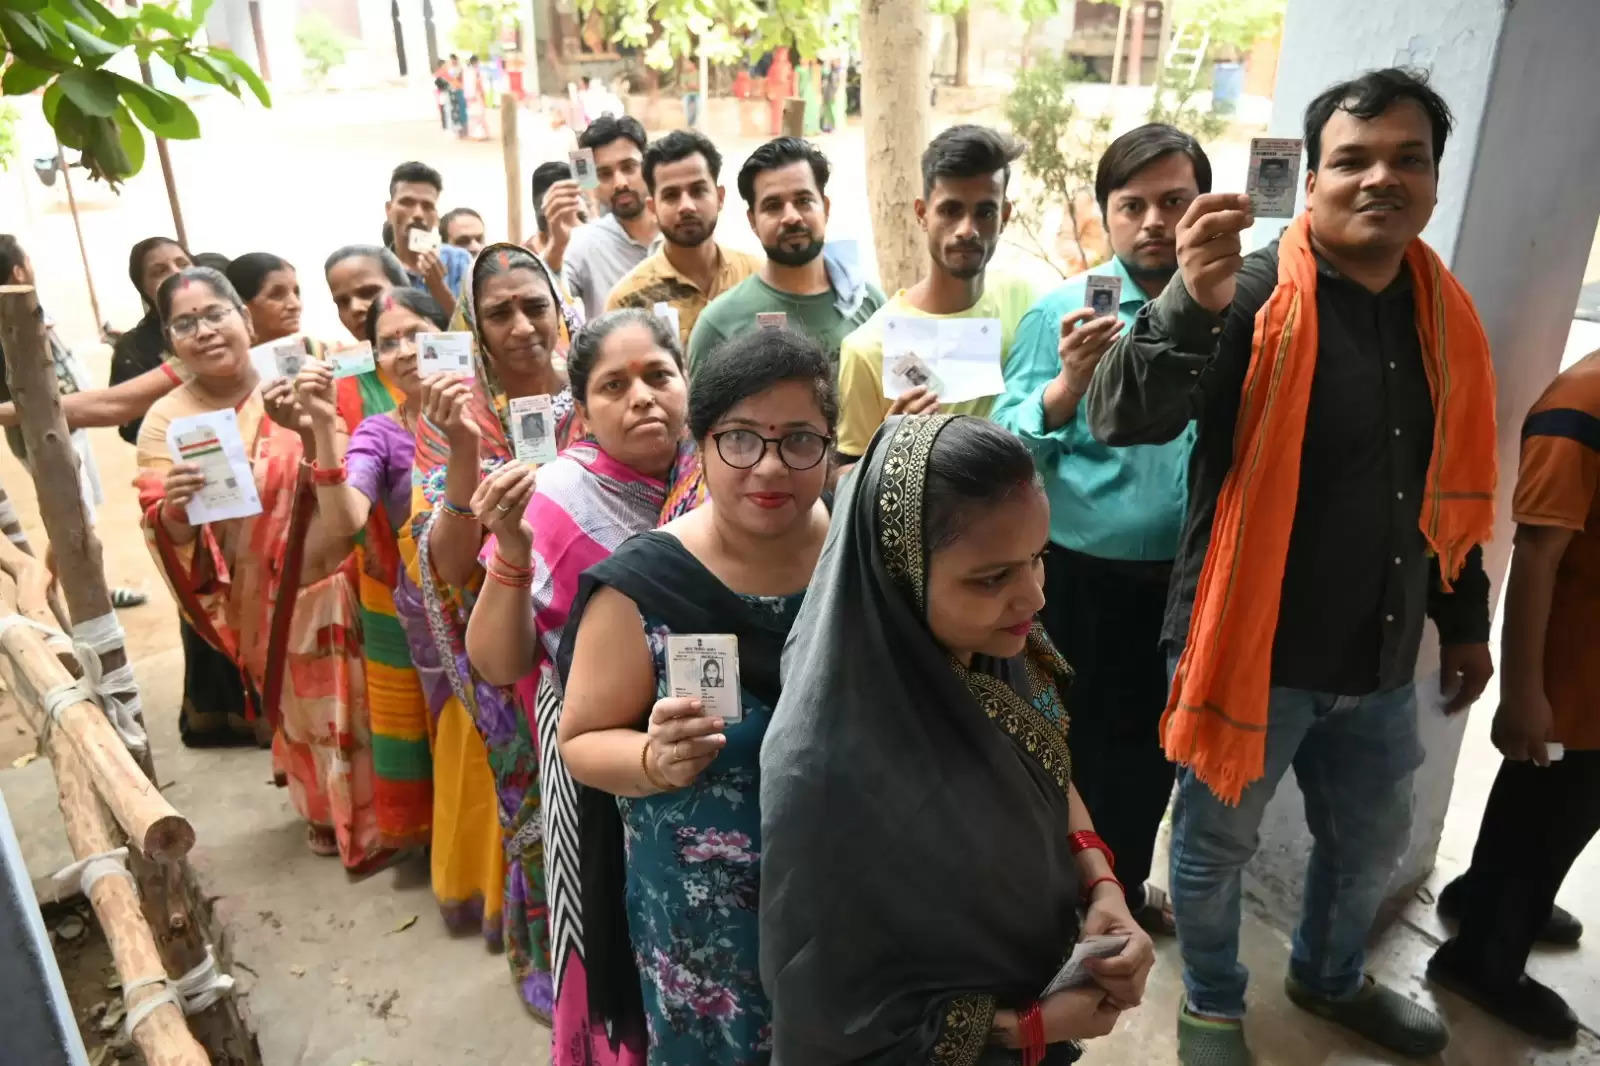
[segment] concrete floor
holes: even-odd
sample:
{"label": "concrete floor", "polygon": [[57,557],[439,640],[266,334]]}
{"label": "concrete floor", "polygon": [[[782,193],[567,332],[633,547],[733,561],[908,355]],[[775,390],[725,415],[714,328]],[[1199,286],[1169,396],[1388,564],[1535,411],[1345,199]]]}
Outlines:
{"label": "concrete floor", "polygon": [[[110,579],[153,592],[152,605],[125,614],[166,794],[198,829],[195,863],[231,932],[240,988],[257,1023],[267,1066],[463,1066],[548,1063],[548,1034],[524,1014],[501,959],[487,955],[479,940],[446,937],[428,889],[426,864],[419,858],[355,883],[332,860],[311,856],[284,793],[270,789],[268,756],[261,751],[188,751],[177,742],[175,725],[181,675],[170,602],[131,526],[131,450],[107,430],[92,434],[109,498],[102,520]],[[206,140],[172,145],[193,245],[237,254],[265,243],[302,266],[307,330],[330,338],[340,333],[316,267],[335,244],[377,238],[387,169],[404,156],[429,158],[447,174],[444,205],[478,204],[495,233],[504,222],[504,183],[497,145],[460,144],[438,134],[427,93],[354,94],[282,99],[272,113],[239,112],[226,100],[206,104]],[[1530,970],[1563,992],[1591,1028],[1577,1049],[1540,1052],[1456,998],[1433,995],[1420,978],[1441,933],[1428,902],[1414,899],[1372,952],[1375,973],[1445,1012],[1455,1033],[1446,1066],[1600,1065],[1600,892],[1600,844],[1590,848],[1569,880],[1562,902],[1588,921],[1593,943],[1579,952],[1539,953]],[[1258,884],[1242,935],[1244,959],[1254,972],[1248,1028],[1262,1066],[1348,1066],[1395,1061],[1289,1006],[1280,992],[1290,916],[1272,913]],[[102,188],[78,189],[86,238],[105,316],[127,328],[139,312],[120,267],[133,240],[171,228],[154,162],[115,199]],[[102,381],[105,363],[85,349],[93,330],[70,220],[61,207],[61,189],[42,190],[21,166],[13,169],[23,216],[2,226],[19,232],[41,272],[41,294]],[[1093,1049],[1088,1061],[1123,1064],[1173,1063],[1180,980],[1175,945],[1163,944],[1146,1003]],[[1470,721],[1432,890],[1466,865],[1497,759],[1487,739],[1492,692]],[[0,769],[0,783],[34,875],[43,876],[68,861],[48,765],[39,761],[20,769]],[[860,234],[869,257],[864,200],[841,191],[861,187],[865,155],[854,129],[823,141],[836,165],[833,235]],[[36,542],[42,543],[26,478],[1,449],[0,473]],[[752,244],[733,195],[721,235],[742,248]],[[1219,152],[1219,173],[1242,170],[1242,150]],[[729,179],[748,145],[729,145],[724,175]],[[272,161],[272,166],[224,166],[237,159]],[[1298,870],[1268,872],[1297,880]]]}

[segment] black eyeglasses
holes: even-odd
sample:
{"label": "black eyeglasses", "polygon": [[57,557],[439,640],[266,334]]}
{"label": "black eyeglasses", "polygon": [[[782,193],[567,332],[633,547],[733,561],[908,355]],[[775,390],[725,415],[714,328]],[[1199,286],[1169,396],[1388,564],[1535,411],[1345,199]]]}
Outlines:
{"label": "black eyeglasses", "polygon": [[763,459],[769,446],[776,446],[780,460],[791,470],[800,471],[812,469],[825,458],[832,438],[806,430],[795,431],[778,438],[767,438],[750,429],[733,429],[711,434],[718,453],[727,465],[739,469],[748,469],[757,466]]}

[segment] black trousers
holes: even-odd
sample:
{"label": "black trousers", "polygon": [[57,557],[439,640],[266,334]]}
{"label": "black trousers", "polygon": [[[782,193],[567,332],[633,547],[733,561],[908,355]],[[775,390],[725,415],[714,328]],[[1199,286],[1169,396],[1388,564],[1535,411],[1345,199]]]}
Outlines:
{"label": "black trousers", "polygon": [[1600,751],[1568,751],[1563,759],[1542,768],[1530,762],[1503,761],[1491,791],[1463,889],[1464,909],[1456,946],[1462,960],[1495,983],[1512,982],[1522,974],[1538,931],[1546,922],[1557,893],[1570,868],[1600,828]]}
{"label": "black trousers", "polygon": [[1067,702],[1073,780],[1101,836],[1116,855],[1116,873],[1135,904],[1140,903],[1142,886],[1150,874],[1156,834],[1170,797],[1175,771],[1161,749],[1157,728],[1167,700],[1166,657],[1160,641],[1171,564],[1123,562],[1099,559],[1052,545],[1045,559],[1045,607],[1039,616],[1053,641],[1075,672]]}

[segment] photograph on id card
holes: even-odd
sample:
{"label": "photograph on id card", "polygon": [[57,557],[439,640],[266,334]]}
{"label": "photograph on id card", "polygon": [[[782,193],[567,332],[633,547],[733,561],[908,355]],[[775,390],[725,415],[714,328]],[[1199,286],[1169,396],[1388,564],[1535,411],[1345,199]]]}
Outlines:
{"label": "photograph on id card", "polygon": [[375,359],[371,343],[366,340],[357,345],[330,353],[329,358],[332,365],[333,377],[337,380],[375,371],[376,367]]}
{"label": "photograph on id card", "polygon": [[510,398],[509,411],[515,457],[520,462],[537,466],[554,461],[557,456],[554,432],[553,400],[546,394]]}
{"label": "photograph on id card", "polygon": [[1097,318],[1117,315],[1120,304],[1121,278],[1110,275],[1090,275],[1086,280],[1085,306],[1091,309]]}
{"label": "photograph on id card", "polygon": [[893,358],[886,367],[887,383],[895,398],[914,388],[921,387],[936,395],[942,394],[944,384],[935,371],[916,353],[907,351]]}
{"label": "photograph on id card", "polygon": [[731,634],[668,634],[666,652],[669,696],[701,700],[706,716],[720,718],[729,725],[742,721],[742,703],[739,683],[737,637]]}
{"label": "photograph on id card", "polygon": [[1303,142],[1294,138],[1253,138],[1251,145],[1245,192],[1251,197],[1253,214],[1257,218],[1290,218],[1294,216],[1298,175]]}

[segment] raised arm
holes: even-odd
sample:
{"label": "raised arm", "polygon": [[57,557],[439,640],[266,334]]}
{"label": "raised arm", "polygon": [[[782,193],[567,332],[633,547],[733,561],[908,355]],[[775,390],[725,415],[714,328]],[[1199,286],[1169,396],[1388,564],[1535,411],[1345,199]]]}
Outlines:
{"label": "raised arm", "polygon": [[[144,372],[114,386],[86,390],[65,395],[60,400],[69,429],[116,427],[143,417],[157,400],[178,386],[178,378],[163,365]],[[0,426],[13,427],[19,425],[18,416],[13,402],[0,403]]]}
{"label": "raised arm", "polygon": [[531,593],[533,531],[524,515],[537,488],[534,469],[516,462],[506,464],[481,482],[471,499],[471,506],[493,537],[491,552],[483,561],[488,574],[471,612],[465,642],[470,662],[486,682],[500,686],[511,686],[534,669],[539,656]]}
{"label": "raised arm", "polygon": [[480,434],[470,410],[472,395],[470,384],[466,380],[443,375],[433,375],[423,382],[423,408],[425,417],[444,432],[450,447],[446,476],[443,513],[431,526],[428,533],[435,577],[447,585],[458,588],[467,586],[475,575],[484,534],[482,525],[471,510],[471,503],[480,479]]}
{"label": "raised arm", "polygon": [[[296,380],[296,391],[302,405],[311,417],[313,431],[312,448],[308,449],[307,458],[320,471],[337,471],[344,468],[352,443],[337,412],[336,383],[328,364],[308,362]],[[357,484],[352,484],[347,475],[346,479],[335,482],[324,476],[316,479],[317,521],[323,530],[336,539],[354,538],[364,526],[371,511],[372,501]]]}

